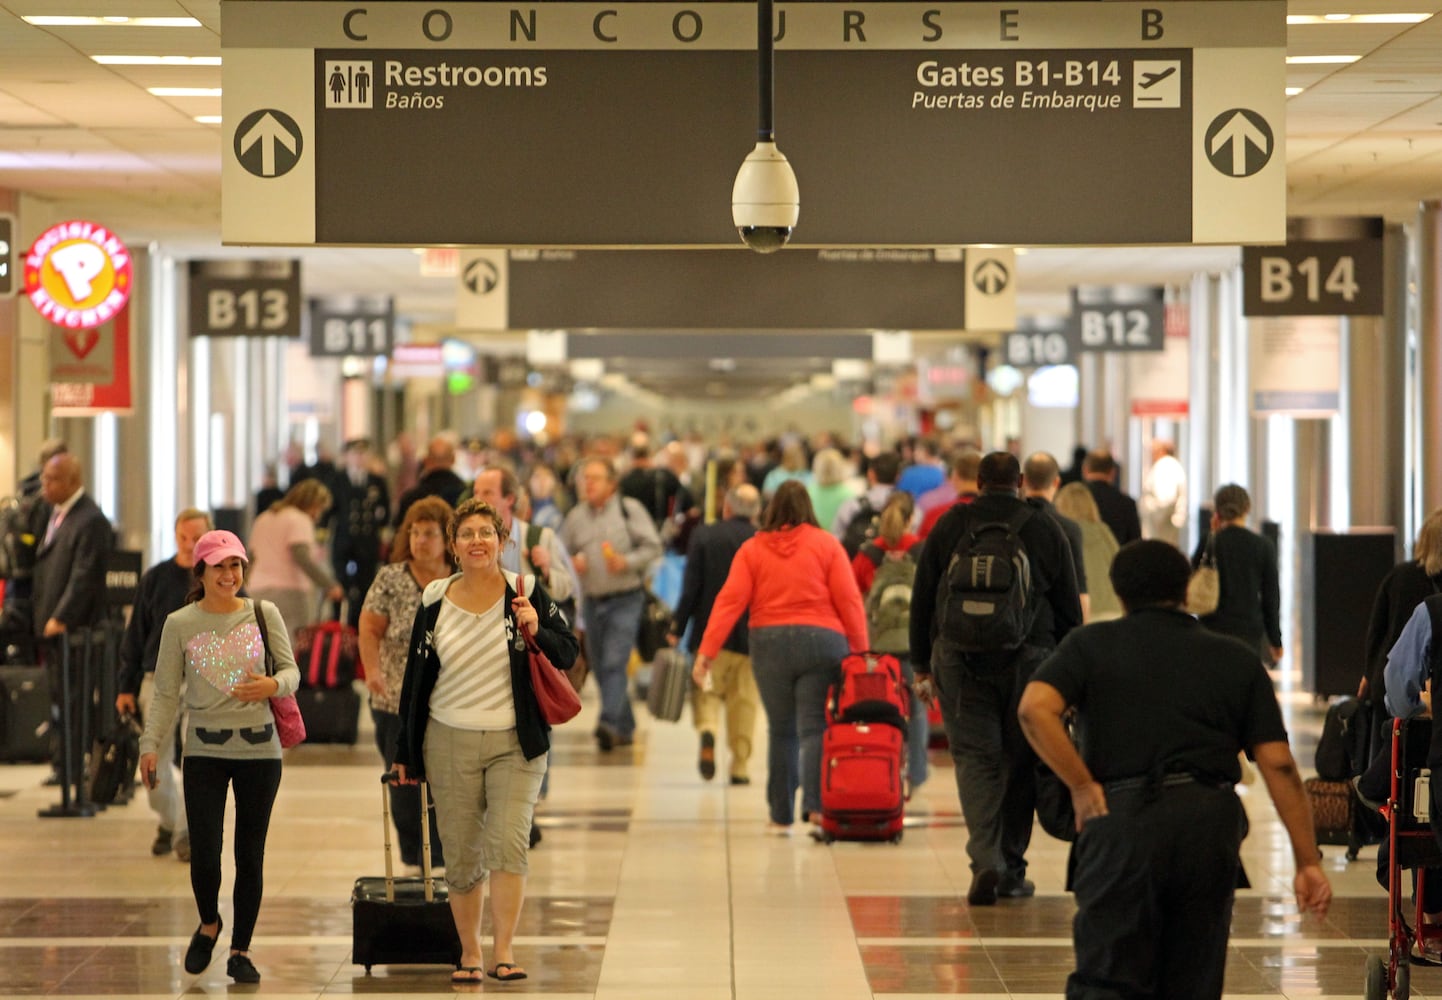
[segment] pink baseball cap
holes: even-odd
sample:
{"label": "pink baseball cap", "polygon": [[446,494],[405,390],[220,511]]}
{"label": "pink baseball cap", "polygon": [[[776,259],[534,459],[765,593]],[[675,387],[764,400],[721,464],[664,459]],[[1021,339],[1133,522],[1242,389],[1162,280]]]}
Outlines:
{"label": "pink baseball cap", "polygon": [[238,557],[248,565],[249,559],[244,545],[234,533],[226,530],[212,530],[202,535],[197,541],[194,548],[194,559],[209,566],[216,565],[231,557]]}

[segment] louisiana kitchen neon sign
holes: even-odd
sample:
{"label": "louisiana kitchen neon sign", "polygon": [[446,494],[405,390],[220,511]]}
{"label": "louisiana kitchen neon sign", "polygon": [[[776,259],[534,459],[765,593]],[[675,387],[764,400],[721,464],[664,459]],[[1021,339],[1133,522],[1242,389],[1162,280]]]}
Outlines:
{"label": "louisiana kitchen neon sign", "polygon": [[24,276],[25,290],[35,308],[50,322],[69,329],[86,329],[99,326],[112,320],[128,301],[134,278],[130,254],[121,240],[105,228],[93,222],[74,220],[56,225],[43,233],[26,254]]}

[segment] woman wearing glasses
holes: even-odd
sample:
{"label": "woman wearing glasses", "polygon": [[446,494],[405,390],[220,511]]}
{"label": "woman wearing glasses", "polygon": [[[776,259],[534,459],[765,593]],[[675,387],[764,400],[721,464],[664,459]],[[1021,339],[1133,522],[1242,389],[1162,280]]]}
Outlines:
{"label": "woman wearing glasses", "polygon": [[[573,663],[579,644],[539,581],[503,572],[498,558],[507,536],[502,516],[490,505],[473,498],[462,503],[448,524],[448,538],[460,572],[427,585],[413,626],[401,699],[394,770],[402,781],[428,780],[433,790],[440,834],[445,847],[449,902],[462,947],[462,962],[451,981],[462,985],[482,982],[483,974],[505,982],[528,976],[515,959],[513,945],[528,869],[528,841],[533,811],[546,767],[549,728],[541,716],[531,684],[527,651],[520,629],[530,630],[555,669],[565,670]],[[484,879],[491,878],[491,911],[494,935],[491,966],[483,965],[480,933]]]}
{"label": "woman wearing glasses", "polygon": [[[392,547],[390,563],[379,570],[365,598],[359,621],[359,653],[364,667],[377,746],[388,770],[394,762],[397,733],[400,725],[399,706],[412,625],[420,608],[423,589],[435,580],[449,576],[454,568],[444,535],[453,510],[444,499],[429,497],[414,502],[407,510]],[[417,785],[390,784],[392,814],[403,864],[414,867],[420,864],[421,836],[421,806]],[[432,864],[439,869],[446,864],[433,815],[431,822]]]}

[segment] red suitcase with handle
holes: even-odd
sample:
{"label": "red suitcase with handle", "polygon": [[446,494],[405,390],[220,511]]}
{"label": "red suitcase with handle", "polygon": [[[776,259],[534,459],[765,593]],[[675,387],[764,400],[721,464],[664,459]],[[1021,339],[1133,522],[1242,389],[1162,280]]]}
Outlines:
{"label": "red suitcase with handle", "polygon": [[826,840],[862,840],[899,842],[902,837],[905,806],[905,738],[900,729],[884,723],[836,723],[827,728],[823,738],[820,823]]}

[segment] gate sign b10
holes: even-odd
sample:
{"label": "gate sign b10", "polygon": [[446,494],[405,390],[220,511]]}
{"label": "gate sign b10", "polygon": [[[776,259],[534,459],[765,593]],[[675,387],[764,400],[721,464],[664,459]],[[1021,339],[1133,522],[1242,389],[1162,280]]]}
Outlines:
{"label": "gate sign b10", "polygon": [[1017,368],[1028,368],[1075,363],[1072,346],[1066,331],[1059,329],[1048,330],[1038,329],[1019,329],[1005,335],[1002,340],[1002,359],[1004,363]]}
{"label": "gate sign b10", "polygon": [[1383,240],[1379,232],[1378,237],[1337,241],[1310,240],[1290,241],[1283,247],[1243,247],[1243,315],[1248,316],[1367,316],[1384,314],[1383,263]]}

